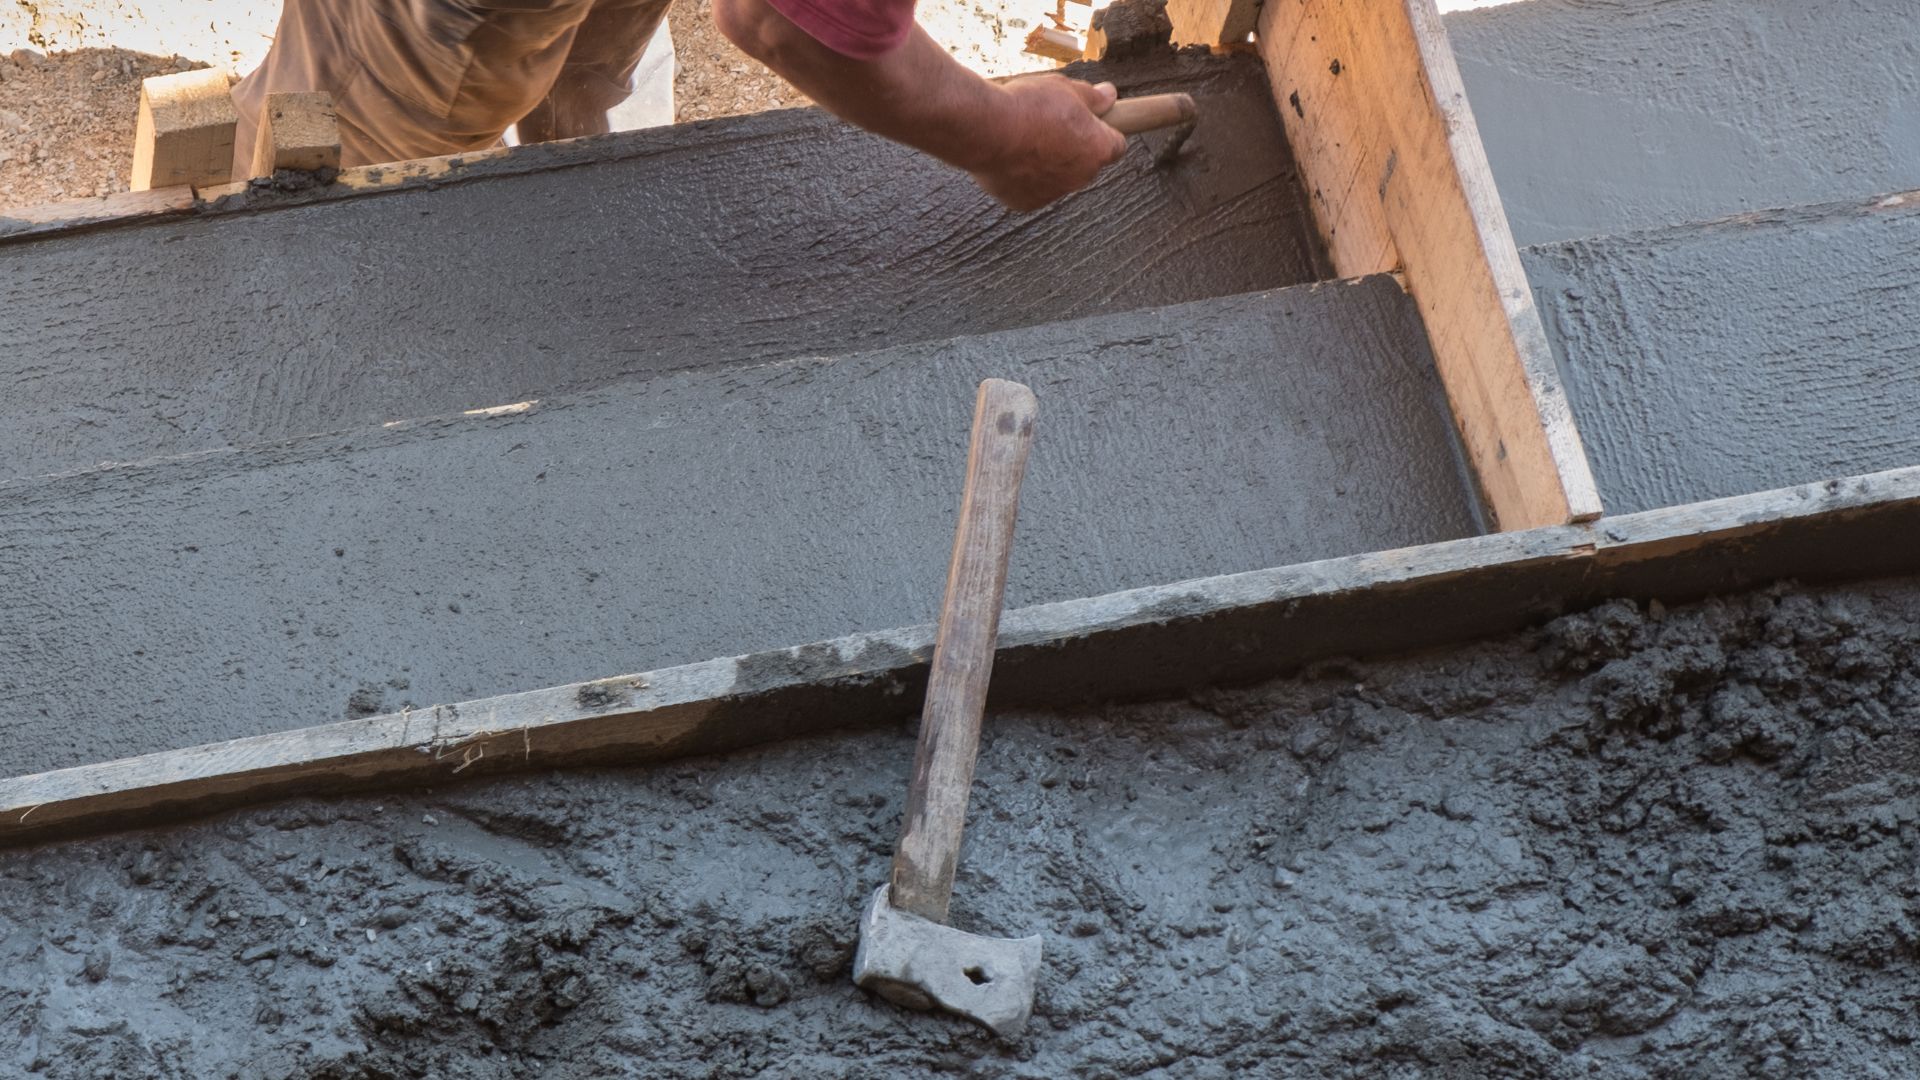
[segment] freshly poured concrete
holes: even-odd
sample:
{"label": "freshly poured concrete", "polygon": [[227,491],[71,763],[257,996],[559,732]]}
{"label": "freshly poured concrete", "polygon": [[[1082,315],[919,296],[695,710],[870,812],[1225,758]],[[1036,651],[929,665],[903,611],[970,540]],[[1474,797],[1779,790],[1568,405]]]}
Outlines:
{"label": "freshly poured concrete", "polygon": [[958,497],[975,383],[989,374],[1029,382],[1041,408],[1006,601],[1014,606],[1469,535],[1479,528],[1447,411],[1411,300],[1381,276],[849,356],[682,371],[488,418],[456,417],[0,486],[0,774],[10,775],[418,705],[464,700],[926,621],[937,611]]}
{"label": "freshly poured concrete", "polygon": [[1736,217],[1720,222],[1538,247],[1524,252],[1524,261],[1607,507],[1622,513],[1920,463],[1920,221],[1920,196],[1892,197]]}
{"label": "freshly poured concrete", "polygon": [[[1265,80],[1256,61],[1166,56],[1106,72],[1137,94],[1177,88],[1196,94],[1205,117],[1176,167],[1156,169],[1144,140],[1091,189],[1035,216],[1000,211],[960,172],[806,109],[609,137],[585,165],[578,147],[522,149],[500,176],[315,204],[211,215],[0,245],[0,476],[22,476],[261,441],[589,389],[635,374],[883,347],[1296,284],[1320,278],[1318,249]],[[545,154],[556,168],[524,171]]]}
{"label": "freshly poured concrete", "polygon": [[1448,15],[1446,23],[1512,229],[1522,246],[1715,218],[1747,210],[1829,201],[1920,187],[1920,16],[1907,0],[1531,0],[1525,3]]}
{"label": "freshly poured concrete", "polygon": [[1045,957],[1033,1023],[1009,1045],[952,1016],[904,1012],[854,989],[849,974],[861,901],[884,878],[914,752],[911,728],[823,736],[721,758],[258,807],[190,826],[8,853],[0,870],[0,1074],[61,1080],[126,1077],[812,1077],[1481,1078],[1648,1080],[1656,1077],[1907,1078],[1919,1036],[1914,879],[1920,852],[1920,589],[1912,581],[1810,592],[1784,589],[1669,609],[1618,602],[1501,640],[1389,662],[1325,664],[1299,678],[1143,705],[989,715],[954,901],[957,924],[994,936],[1043,934]]}

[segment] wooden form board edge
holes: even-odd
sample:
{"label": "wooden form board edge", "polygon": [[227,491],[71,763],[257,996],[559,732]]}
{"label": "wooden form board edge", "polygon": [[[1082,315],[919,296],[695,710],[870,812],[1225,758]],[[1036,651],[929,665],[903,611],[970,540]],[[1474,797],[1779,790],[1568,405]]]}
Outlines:
{"label": "wooden form board edge", "polygon": [[[1682,600],[1786,576],[1830,580],[1920,572],[1920,466],[1633,514],[1145,588],[1011,611],[1002,622],[993,696],[998,705],[1040,705],[1174,693],[1195,685],[1271,677],[1328,656],[1389,654],[1503,632],[1582,604],[1624,594]],[[934,631],[925,625],[493,698],[348,721],[0,780],[0,847],[105,829],[151,825],[276,797],[445,781],[519,767],[668,759],[911,716],[924,686]]]}
{"label": "wooden form board edge", "polygon": [[1432,0],[1268,0],[1260,12],[1256,42],[1322,238],[1340,277],[1400,270],[1421,313],[1461,438],[1489,509],[1501,530],[1596,519],[1602,511],[1599,494],[1501,203],[1443,24]]}

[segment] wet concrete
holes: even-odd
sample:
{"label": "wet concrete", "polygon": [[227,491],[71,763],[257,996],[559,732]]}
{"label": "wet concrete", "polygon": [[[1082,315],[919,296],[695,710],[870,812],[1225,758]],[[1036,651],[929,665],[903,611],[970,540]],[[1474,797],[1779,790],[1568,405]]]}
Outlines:
{"label": "wet concrete", "polygon": [[0,862],[0,1072],[39,1077],[705,1076],[1330,1077],[1900,1077],[1911,1073],[1917,965],[1914,867],[1920,856],[1920,585],[1907,581],[1809,591],[1784,588],[1670,609],[1617,602],[1497,641],[1390,662],[1324,664],[1298,678],[1131,707],[990,715],[956,892],[955,922],[986,934],[1043,933],[1048,957],[1029,1034],[1005,1047],[960,1020],[902,1012],[854,990],[848,977],[859,901],[884,876],[914,743],[908,726],[643,769],[581,771],[350,800],[301,800],[172,829],[29,850]]}
{"label": "wet concrete", "polygon": [[1192,91],[1207,116],[1177,167],[1156,170],[1143,140],[1090,190],[1034,216],[999,211],[962,173],[806,109],[606,137],[588,146],[535,147],[461,170],[460,184],[415,183],[389,194],[238,211],[0,245],[0,461],[0,476],[37,475],[99,463],[224,447],[600,387],[632,375],[875,348],[1292,285],[1320,278],[1318,246],[1258,62],[1164,55],[1085,73],[1113,76],[1133,92]]}
{"label": "wet concrete", "polygon": [[976,382],[989,374],[1029,382],[1042,409],[1006,597],[1010,607],[1470,535],[1480,526],[1414,306],[1390,278],[1376,277],[827,359],[677,372],[494,417],[455,417],[0,486],[0,774],[9,775],[363,715],[586,680],[933,620],[943,585]]}
{"label": "wet concrete", "polygon": [[1512,229],[1521,246],[1715,218],[1747,210],[1831,201],[1920,186],[1920,20],[1905,0],[1530,0],[1524,3],[1447,15],[1447,26]]}
{"label": "wet concrete", "polygon": [[1537,247],[1522,253],[1608,511],[1629,512],[1920,463],[1920,430],[1913,422],[1920,394],[1920,197],[1899,196],[1742,216],[1714,223]]}

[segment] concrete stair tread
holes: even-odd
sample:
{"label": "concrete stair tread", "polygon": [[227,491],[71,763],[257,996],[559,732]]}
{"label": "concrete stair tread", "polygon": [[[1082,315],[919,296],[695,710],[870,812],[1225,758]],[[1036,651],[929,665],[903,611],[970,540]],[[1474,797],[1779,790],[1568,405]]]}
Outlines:
{"label": "concrete stair tread", "polygon": [[19,630],[0,637],[0,773],[10,774],[337,719],[352,713],[472,698],[929,620],[938,605],[975,381],[989,374],[1025,380],[1040,394],[1042,414],[1007,600],[1014,606],[1470,535],[1480,524],[1416,312],[1395,281],[1381,277],[1247,295],[842,356],[667,373],[488,417],[454,416],[0,485],[0,618]]}
{"label": "concrete stair tread", "polygon": [[[1177,168],[1156,169],[1143,141],[1091,189],[1039,215],[1001,212],[959,172],[810,110],[793,110],[517,152],[513,171],[463,182],[255,211],[217,213],[0,245],[0,379],[10,390],[0,405],[0,476],[38,475],[593,389],[632,375],[884,347],[1297,284],[1320,277],[1318,248],[1261,68],[1252,58],[1169,57],[1108,72],[1137,93],[1179,88],[1200,96],[1207,116]],[[554,167],[527,170],[546,154]]]}
{"label": "concrete stair tread", "polygon": [[1920,398],[1920,194],[1908,193],[1742,214],[1737,217],[1526,248],[1521,254],[1609,511],[1626,513],[1920,463],[1920,429],[1912,423]]}

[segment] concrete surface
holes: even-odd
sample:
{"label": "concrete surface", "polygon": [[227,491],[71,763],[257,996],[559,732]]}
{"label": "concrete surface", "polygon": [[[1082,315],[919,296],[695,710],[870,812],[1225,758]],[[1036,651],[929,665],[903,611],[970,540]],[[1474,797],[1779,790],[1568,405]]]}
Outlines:
{"label": "concrete surface", "polygon": [[20,628],[0,638],[0,774],[8,775],[434,703],[461,701],[932,620],[943,587],[976,381],[990,374],[1029,382],[1042,408],[1006,600],[1014,606],[1470,535],[1479,521],[1412,301],[1384,276],[828,359],[681,371],[490,418],[455,417],[0,486],[0,624]]}
{"label": "concrete surface", "polygon": [[1914,867],[1920,855],[1918,587],[1910,581],[1809,593],[1782,589],[1671,610],[1614,604],[1500,641],[1379,664],[1330,663],[1298,680],[1080,713],[996,713],[988,718],[954,917],[985,934],[1043,934],[1047,957],[1027,1038],[1006,1047],[961,1019],[900,1011],[855,990],[849,976],[860,903],[884,877],[914,747],[911,728],[820,737],[738,755],[629,770],[585,770],[374,798],[297,801],[183,828],[11,853],[0,867],[0,1072],[33,1077],[735,1077],[1489,1077],[1643,1080],[1673,1075],[1852,1080],[1909,1076],[1916,1039]]}
{"label": "concrete surface", "polygon": [[1920,187],[1920,23],[1909,0],[1533,0],[1449,16],[1445,21],[1516,240],[1525,245],[1717,218],[1741,211],[1838,200]]}
{"label": "concrete surface", "polygon": [[[224,213],[0,245],[0,455],[0,476],[36,475],[114,461],[224,447],[594,388],[636,374],[883,347],[1296,284],[1318,278],[1318,249],[1258,62],[1167,56],[1108,73],[1138,92],[1180,88],[1197,94],[1207,115],[1178,166],[1157,170],[1143,141],[1091,189],[1036,216],[1001,212],[960,172],[806,109],[606,137],[598,160],[582,165],[573,145],[525,148],[489,178],[309,205]],[[565,166],[529,173],[526,162],[548,157]]]}
{"label": "concrete surface", "polygon": [[1920,463],[1920,429],[1912,421],[1920,402],[1920,197],[1899,196],[1749,215],[1712,223],[1537,247],[1524,252],[1525,264],[1608,510],[1621,513]]}

